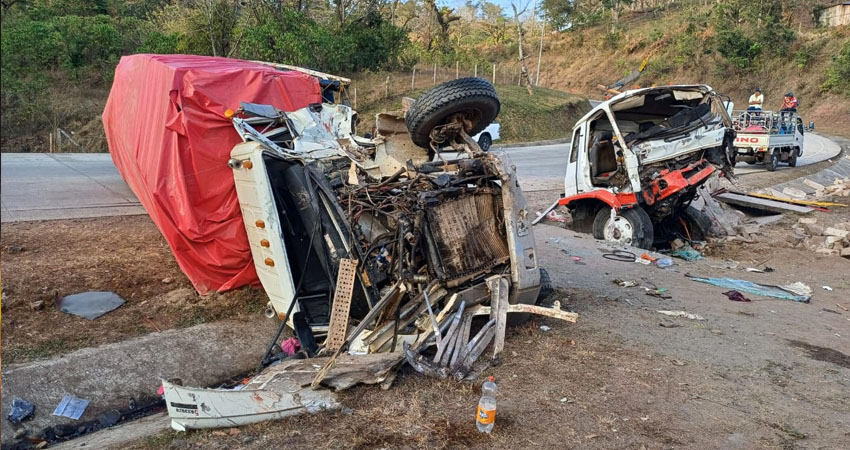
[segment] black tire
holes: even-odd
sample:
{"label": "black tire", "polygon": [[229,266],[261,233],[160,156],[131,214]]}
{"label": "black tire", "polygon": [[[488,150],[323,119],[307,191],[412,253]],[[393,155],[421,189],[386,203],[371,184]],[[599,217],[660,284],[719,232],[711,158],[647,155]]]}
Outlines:
{"label": "black tire", "polygon": [[484,151],[488,151],[491,146],[492,142],[492,139],[489,133],[484,133],[479,137],[478,142],[480,148]]}
{"label": "black tire", "polygon": [[791,150],[789,157],[788,162],[789,167],[796,167],[797,165],[797,161],[799,152],[797,147],[796,147]]}
{"label": "black tire", "polygon": [[801,157],[803,153],[803,148],[801,147],[795,147],[796,151],[796,153],[797,157]]}
{"label": "black tire", "polygon": [[[650,217],[642,208],[637,207],[619,211],[618,216],[623,218],[628,221],[631,226],[633,235],[630,242],[626,242],[625,244],[644,249],[651,249],[653,244],[654,236],[654,228]],[[597,214],[593,223],[593,236],[597,239],[605,240],[604,232],[606,225],[610,216],[610,208],[601,208]]]}
{"label": "black tire", "polygon": [[703,212],[689,205],[682,213],[680,217],[684,220],[688,228],[687,232],[690,236],[691,240],[704,241],[711,235],[712,226],[712,222],[709,216]]}
{"label": "black tire", "polygon": [[447,122],[455,113],[462,113],[472,124],[469,130],[465,130],[468,135],[473,136],[484,130],[496,117],[500,110],[500,102],[495,88],[486,79],[470,77],[453,80],[439,85],[425,93],[417,99],[405,115],[406,124],[412,140],[418,146],[430,149],[430,133],[432,129]]}
{"label": "black tire", "polygon": [[766,167],[768,171],[774,171],[777,169],[780,159],[780,149],[775,149],[770,156],[766,161]]}

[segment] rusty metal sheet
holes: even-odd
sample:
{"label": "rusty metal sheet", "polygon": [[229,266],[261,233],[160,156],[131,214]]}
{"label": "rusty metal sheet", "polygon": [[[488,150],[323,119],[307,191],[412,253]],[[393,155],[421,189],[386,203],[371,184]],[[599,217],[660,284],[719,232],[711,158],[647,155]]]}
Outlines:
{"label": "rusty metal sheet", "polygon": [[352,299],[356,275],[357,260],[351,259],[343,259],[340,261],[336,288],[333,303],[326,346],[327,350],[333,352],[340,348],[344,344],[349,318],[351,301]]}

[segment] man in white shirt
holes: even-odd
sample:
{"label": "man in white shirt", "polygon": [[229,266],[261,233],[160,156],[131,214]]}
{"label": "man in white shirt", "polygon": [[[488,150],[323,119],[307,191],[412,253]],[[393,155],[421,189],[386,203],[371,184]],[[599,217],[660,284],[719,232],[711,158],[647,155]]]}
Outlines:
{"label": "man in white shirt", "polygon": [[760,88],[756,88],[753,94],[749,98],[749,105],[747,109],[749,111],[761,111],[764,99],[762,94]]}

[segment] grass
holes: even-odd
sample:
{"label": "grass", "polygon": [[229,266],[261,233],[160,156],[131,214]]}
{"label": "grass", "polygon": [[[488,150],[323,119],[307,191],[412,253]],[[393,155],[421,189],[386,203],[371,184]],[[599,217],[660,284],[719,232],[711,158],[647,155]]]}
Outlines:
{"label": "grass", "polygon": [[[496,85],[501,102],[501,110],[496,120],[501,126],[501,143],[536,141],[570,137],[574,122],[591,109],[585,97],[561,91],[539,87],[534,88],[534,95],[529,95],[524,87],[512,85]],[[385,89],[386,74],[371,74],[355,78],[355,84],[358,88],[357,110],[360,121],[358,125],[358,133],[363,134],[371,131],[374,126],[374,118],[376,113],[402,110],[402,97],[415,98],[434,86],[430,78],[423,83],[417,83],[416,89],[410,86],[408,74],[392,74],[388,95]]]}

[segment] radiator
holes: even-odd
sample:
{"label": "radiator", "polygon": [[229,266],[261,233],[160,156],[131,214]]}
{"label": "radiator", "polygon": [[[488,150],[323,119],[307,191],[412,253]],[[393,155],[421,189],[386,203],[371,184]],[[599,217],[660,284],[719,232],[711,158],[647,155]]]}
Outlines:
{"label": "radiator", "polygon": [[504,263],[510,259],[505,233],[504,222],[501,214],[495,207],[501,207],[500,197],[492,193],[477,193],[443,201],[427,211],[429,229],[430,261],[439,278],[444,281],[466,277]]}

